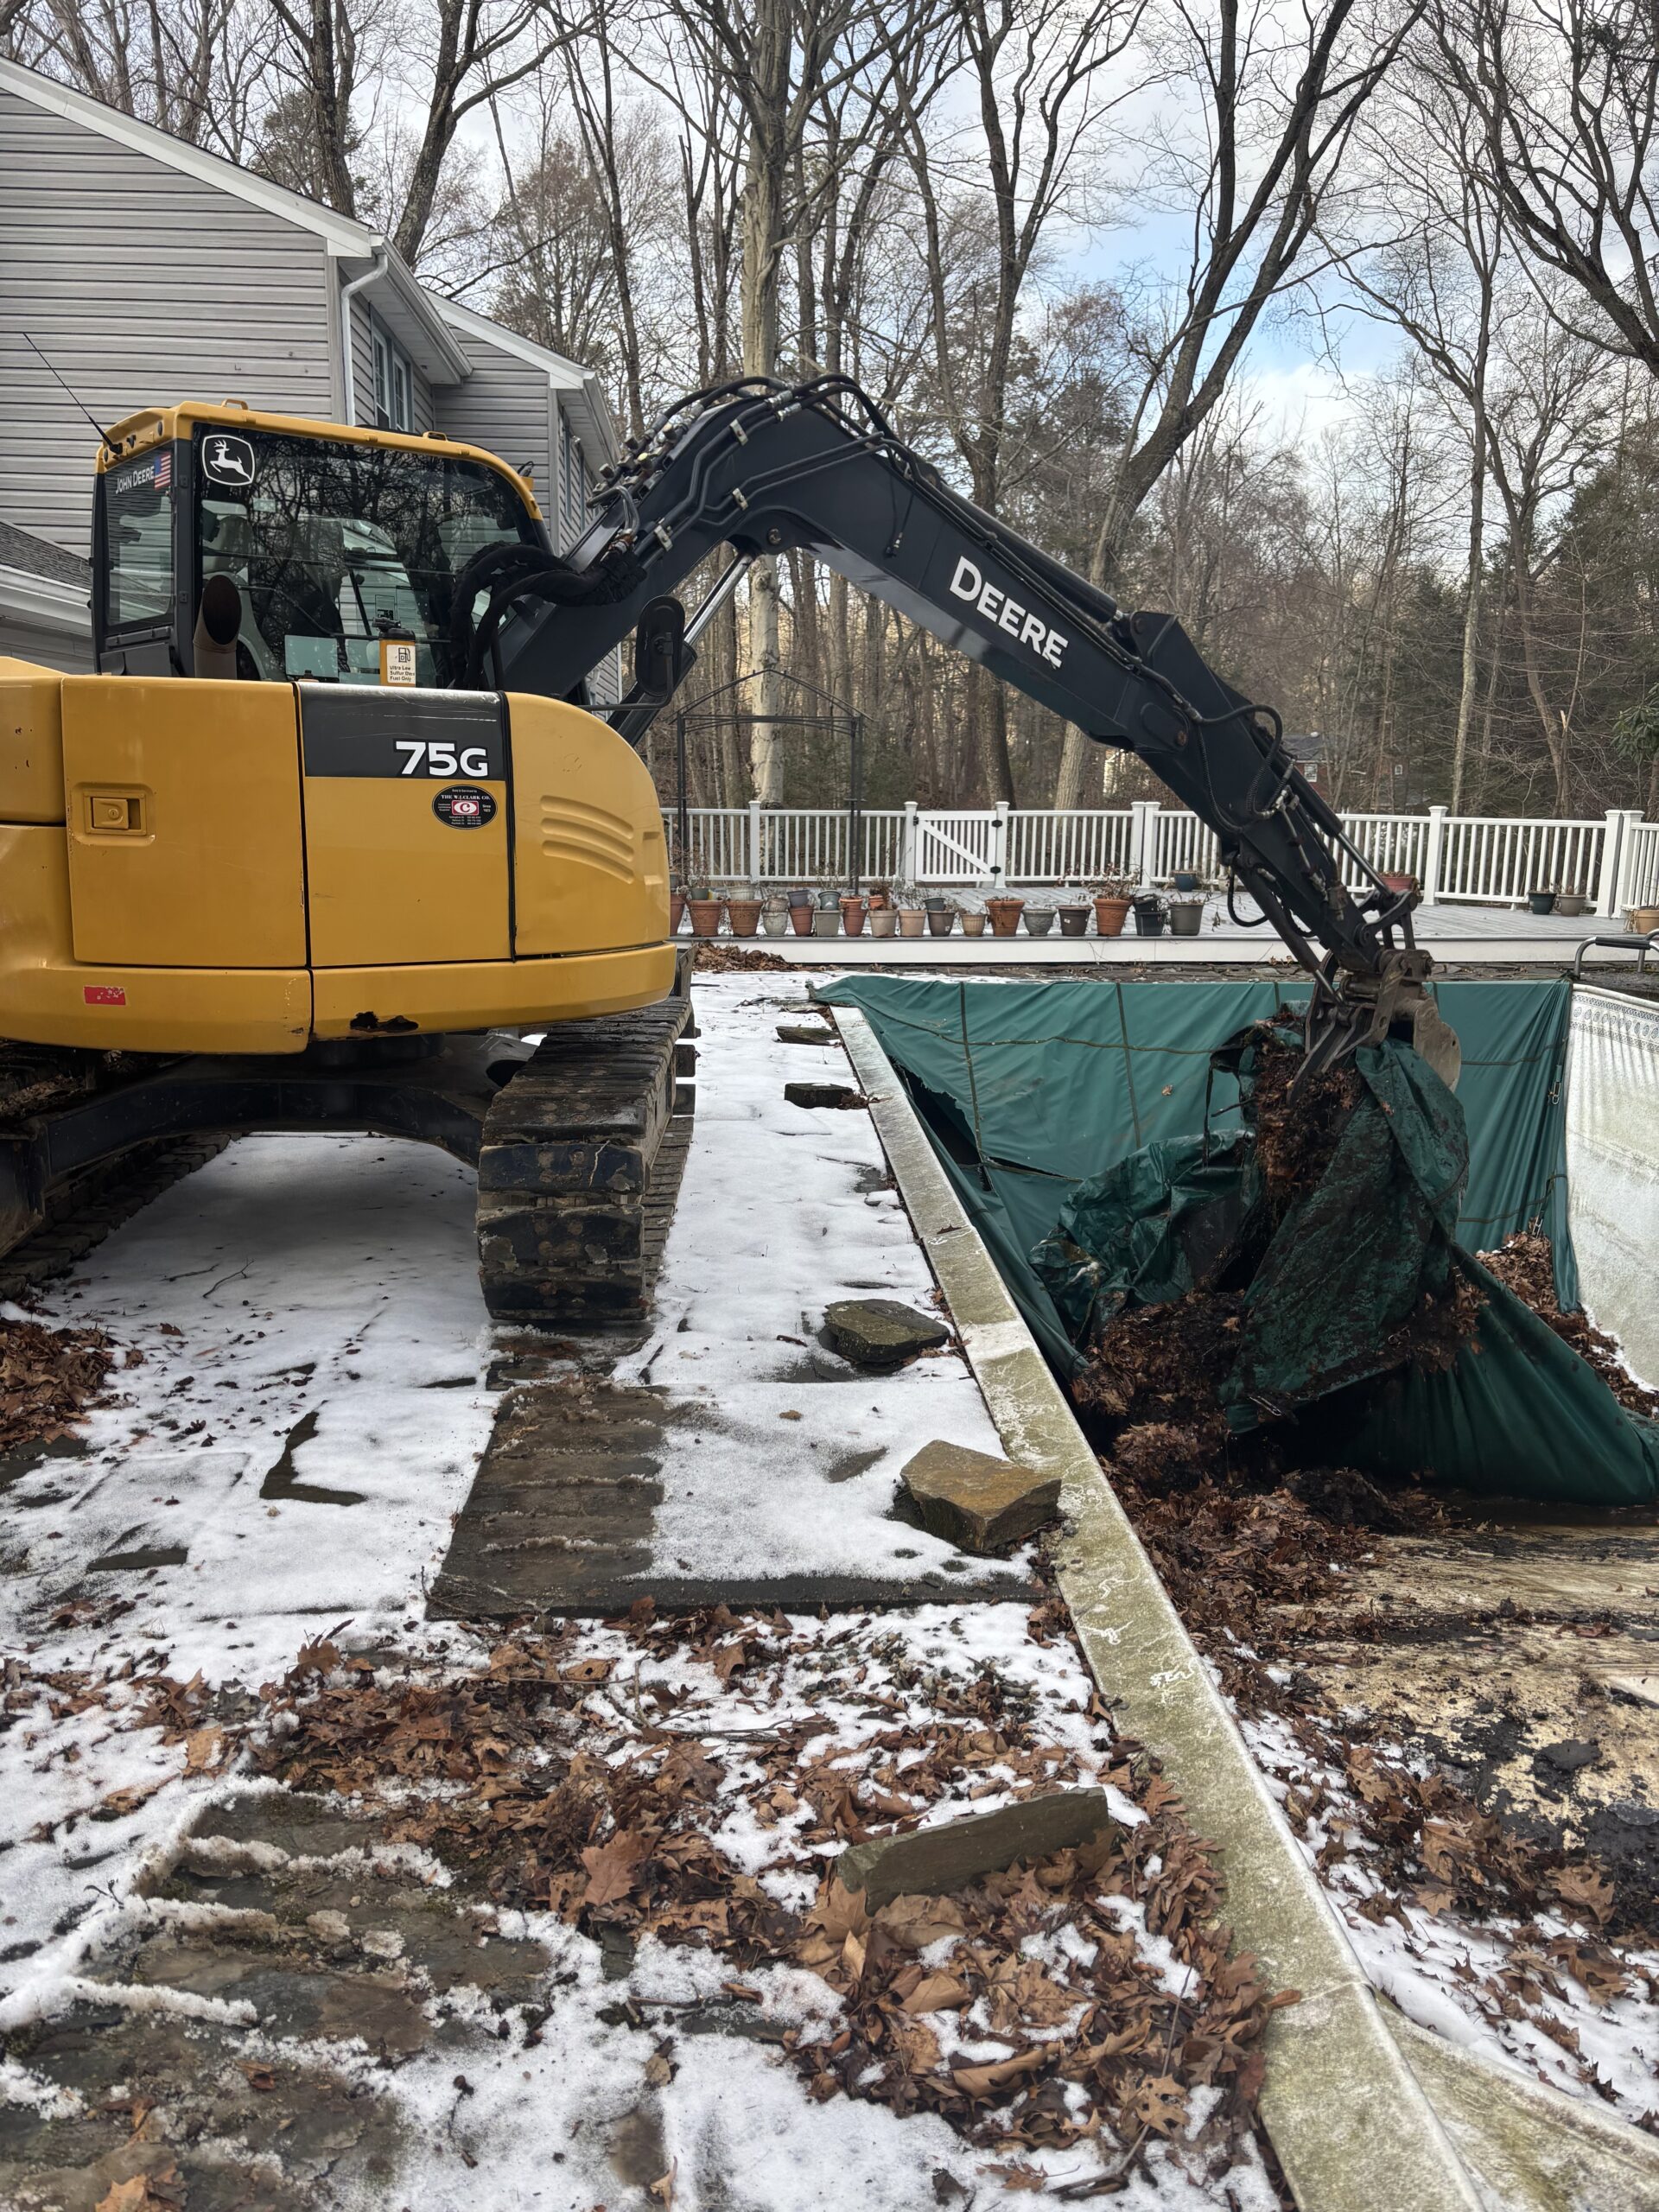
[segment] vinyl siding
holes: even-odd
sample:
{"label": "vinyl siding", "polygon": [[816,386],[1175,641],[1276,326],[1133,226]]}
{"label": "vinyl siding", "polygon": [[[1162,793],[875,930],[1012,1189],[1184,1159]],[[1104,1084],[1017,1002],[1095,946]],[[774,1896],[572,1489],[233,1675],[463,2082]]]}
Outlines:
{"label": "vinyl siding", "polygon": [[90,620],[84,633],[71,633],[58,628],[47,629],[16,620],[0,612],[0,658],[14,658],[67,673],[92,673],[94,667]]}
{"label": "vinyl siding", "polygon": [[547,372],[468,331],[451,325],[452,334],[472,363],[472,373],[462,385],[438,389],[433,395],[436,414],[435,427],[448,435],[481,447],[512,466],[531,474],[537,498],[556,538],[556,484],[554,395]]}
{"label": "vinyl siding", "polygon": [[88,550],[94,436],[87,423],[22,341],[27,331],[96,419],[105,423],[144,406],[230,397],[296,414],[330,416],[336,406],[329,343],[328,266],[323,238],[81,125],[0,90],[0,387],[7,393],[8,436],[0,458],[0,517],[82,554]]}

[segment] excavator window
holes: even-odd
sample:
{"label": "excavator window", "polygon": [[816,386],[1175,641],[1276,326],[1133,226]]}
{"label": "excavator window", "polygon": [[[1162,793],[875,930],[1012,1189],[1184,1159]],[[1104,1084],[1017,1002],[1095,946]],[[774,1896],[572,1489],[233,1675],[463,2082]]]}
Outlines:
{"label": "excavator window", "polygon": [[441,686],[450,681],[450,632],[454,579],[473,554],[494,543],[540,543],[535,522],[505,478],[474,461],[338,439],[202,430],[197,437],[199,584],[220,573],[235,582],[245,602],[238,660],[245,675],[378,684],[382,637],[414,638],[419,683]]}
{"label": "excavator window", "polygon": [[166,622],[172,613],[174,562],[171,448],[165,448],[144,460],[110,472],[105,480],[107,550],[105,625],[111,629]]}

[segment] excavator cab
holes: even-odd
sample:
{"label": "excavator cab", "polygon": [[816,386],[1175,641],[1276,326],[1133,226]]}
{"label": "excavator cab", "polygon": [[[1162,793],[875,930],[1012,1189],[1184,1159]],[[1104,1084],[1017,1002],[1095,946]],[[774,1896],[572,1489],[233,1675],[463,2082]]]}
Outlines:
{"label": "excavator cab", "polygon": [[[454,680],[450,642],[457,581],[474,556],[495,545],[547,546],[546,532],[528,483],[493,457],[444,441],[298,423],[220,406],[135,417],[117,428],[97,479],[95,645],[99,670],[121,674],[379,685],[389,664],[395,680],[415,688],[444,688]],[[413,646],[409,653],[382,656],[387,639]]]}

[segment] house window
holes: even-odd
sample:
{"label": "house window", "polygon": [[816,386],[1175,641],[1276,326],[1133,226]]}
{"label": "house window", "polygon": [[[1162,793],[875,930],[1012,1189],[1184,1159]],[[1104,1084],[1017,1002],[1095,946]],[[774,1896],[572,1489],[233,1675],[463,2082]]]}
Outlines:
{"label": "house window", "polygon": [[376,426],[382,429],[407,432],[413,430],[412,371],[409,359],[378,321],[371,321]]}

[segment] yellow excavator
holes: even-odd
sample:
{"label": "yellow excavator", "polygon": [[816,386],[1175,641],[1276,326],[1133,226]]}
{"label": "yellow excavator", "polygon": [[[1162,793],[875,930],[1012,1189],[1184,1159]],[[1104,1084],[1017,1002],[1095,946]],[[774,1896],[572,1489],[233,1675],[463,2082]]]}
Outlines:
{"label": "yellow excavator", "polygon": [[[105,434],[98,465],[92,569],[97,675],[73,677],[0,661],[0,1249],[45,1250],[83,1199],[139,1188],[157,1147],[251,1130],[357,1128],[430,1141],[478,1165],[480,1267],[491,1312],[535,1324],[633,1323],[643,1317],[690,1108],[689,1002],[668,933],[668,860],[657,794],[633,747],[695,661],[697,636],[755,558],[795,548],[842,573],[1101,742],[1132,750],[1216,832],[1222,864],[1311,974],[1305,1066],[1312,1072],[1386,1033],[1405,1036],[1452,1082],[1458,1049],[1425,987],[1433,963],[1412,938],[1413,896],[1383,884],[1289,756],[1276,715],[1224,683],[1169,614],[1130,612],[949,488],[847,378],[741,379],[676,402],[601,479],[585,532],[564,554],[553,549],[529,485],[493,455],[453,442],[199,404],[136,414]],[[632,636],[633,685],[604,718],[587,707],[589,675]],[[729,554],[690,620],[675,588]]]}

